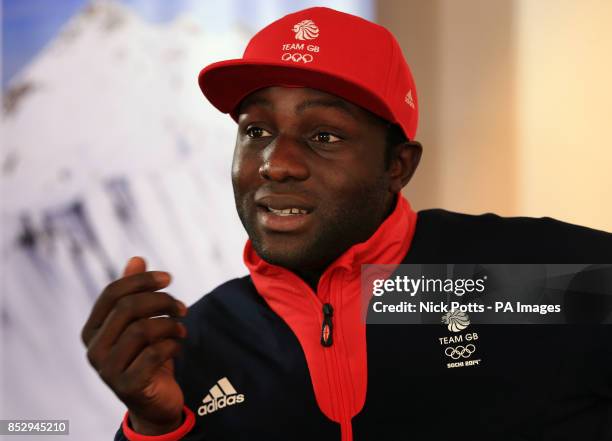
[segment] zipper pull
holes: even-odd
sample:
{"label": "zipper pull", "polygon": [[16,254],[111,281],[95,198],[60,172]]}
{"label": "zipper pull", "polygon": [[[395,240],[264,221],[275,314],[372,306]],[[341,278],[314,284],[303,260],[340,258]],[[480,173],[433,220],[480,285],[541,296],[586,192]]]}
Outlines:
{"label": "zipper pull", "polygon": [[333,308],[331,304],[325,303],[323,306],[323,320],[321,336],[321,342],[322,346],[326,347],[330,347],[333,342],[332,335],[333,327],[332,320],[333,312]]}

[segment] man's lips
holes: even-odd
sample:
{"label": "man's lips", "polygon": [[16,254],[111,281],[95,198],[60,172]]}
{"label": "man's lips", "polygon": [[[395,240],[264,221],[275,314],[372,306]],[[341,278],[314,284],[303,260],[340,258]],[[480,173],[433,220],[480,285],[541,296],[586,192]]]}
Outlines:
{"label": "man's lips", "polygon": [[273,211],[284,211],[294,209],[308,213],[312,212],[314,208],[314,204],[313,204],[301,197],[295,195],[285,194],[272,194],[268,193],[261,196],[256,195],[255,200],[256,205],[260,207],[264,207]]}
{"label": "man's lips", "polygon": [[255,201],[257,209],[257,218],[258,222],[265,230],[277,232],[297,232],[306,228],[311,218],[311,214],[314,210],[314,205],[300,197],[292,195],[271,195],[269,194],[262,197],[256,197]]}

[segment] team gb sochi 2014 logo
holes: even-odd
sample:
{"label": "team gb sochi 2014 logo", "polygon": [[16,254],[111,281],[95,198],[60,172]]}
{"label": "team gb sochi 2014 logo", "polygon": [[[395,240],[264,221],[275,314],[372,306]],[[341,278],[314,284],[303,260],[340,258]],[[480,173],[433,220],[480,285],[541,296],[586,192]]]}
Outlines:
{"label": "team gb sochi 2014 logo", "polygon": [[300,40],[312,40],[316,39],[319,35],[319,29],[316,25],[312,20],[304,20],[294,25],[293,30],[296,34],[295,35],[295,39]]}

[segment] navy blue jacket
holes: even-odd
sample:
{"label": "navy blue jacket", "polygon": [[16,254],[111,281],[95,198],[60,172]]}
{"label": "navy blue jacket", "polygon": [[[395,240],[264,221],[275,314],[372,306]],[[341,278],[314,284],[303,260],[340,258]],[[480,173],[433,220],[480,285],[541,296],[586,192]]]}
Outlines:
{"label": "navy blue jacket", "polygon": [[[257,291],[250,276],[228,281],[194,303],[184,321],[189,331],[183,352],[176,360],[176,377],[185,394],[186,405],[195,415],[195,425],[183,439],[188,441],[253,440],[417,440],[421,441],[466,440],[547,440],[612,440],[612,328],[606,325],[473,325],[470,330],[479,334],[478,347],[484,361],[481,365],[449,370],[437,340],[449,334],[441,325],[366,325],[367,353],[367,395],[362,409],[350,420],[352,435],[342,434],[340,424],[329,419],[319,407],[303,349],[294,332]],[[403,263],[612,263],[612,234],[564,223],[550,218],[504,218],[491,214],[473,216],[437,209],[418,212],[415,233]],[[120,428],[114,440],[123,441],[127,439]]]}

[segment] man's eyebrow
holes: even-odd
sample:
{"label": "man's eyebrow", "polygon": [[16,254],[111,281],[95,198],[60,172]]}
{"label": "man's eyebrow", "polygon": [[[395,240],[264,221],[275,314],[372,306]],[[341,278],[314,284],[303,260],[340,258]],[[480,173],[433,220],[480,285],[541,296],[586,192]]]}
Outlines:
{"label": "man's eyebrow", "polygon": [[[295,110],[297,114],[301,114],[306,110],[315,107],[320,107],[333,108],[338,110],[353,118],[357,116],[355,113],[353,108],[345,101],[341,99],[327,98],[316,98],[314,99],[310,99],[302,102],[296,106]],[[270,109],[274,109],[274,103],[266,98],[254,96],[255,97],[248,97],[242,101],[239,108],[239,112],[242,113],[252,106],[261,106]]]}
{"label": "man's eyebrow", "polygon": [[321,107],[334,108],[339,110],[351,117],[354,118],[357,116],[354,111],[354,110],[348,103],[343,100],[339,99],[327,98],[321,98],[319,99],[314,99],[305,101],[299,104],[296,108],[296,113],[302,113],[307,109],[314,107]]}
{"label": "man's eyebrow", "polygon": [[274,107],[272,102],[262,97],[248,97],[242,101],[239,107],[239,112],[242,113],[246,111],[249,107],[254,106],[261,106],[270,109]]}

